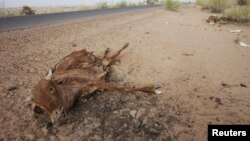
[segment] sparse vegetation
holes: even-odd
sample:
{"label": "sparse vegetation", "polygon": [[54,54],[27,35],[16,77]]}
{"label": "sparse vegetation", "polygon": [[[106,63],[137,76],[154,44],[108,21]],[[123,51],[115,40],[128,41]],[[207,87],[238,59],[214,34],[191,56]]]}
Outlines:
{"label": "sparse vegetation", "polygon": [[197,0],[196,3],[196,4],[201,6],[203,10],[205,9],[209,9],[213,12],[219,13],[220,12],[224,12],[224,10],[233,6],[236,4],[236,0]]}
{"label": "sparse vegetation", "polygon": [[160,2],[158,1],[160,0],[147,0],[147,4],[150,5],[154,5]]}
{"label": "sparse vegetation", "polygon": [[219,12],[224,12],[224,10],[233,6],[237,3],[236,2],[235,0],[209,0],[209,8],[210,8],[212,12],[221,13]]}
{"label": "sparse vegetation", "polygon": [[5,16],[5,12],[3,8],[1,8],[0,11],[0,17],[4,17]]}
{"label": "sparse vegetation", "polygon": [[136,6],[142,6],[146,4],[143,2],[138,2],[137,1]]}
{"label": "sparse vegetation", "polygon": [[165,9],[173,11],[177,11],[180,5],[180,4],[179,0],[165,0],[163,1],[165,8]]}
{"label": "sparse vegetation", "polygon": [[64,12],[62,8],[58,7],[49,7],[48,9],[48,13],[57,13]]}
{"label": "sparse vegetation", "polygon": [[243,6],[238,6],[231,8],[225,10],[224,15],[224,16],[233,20],[239,21],[241,22],[246,21],[250,21],[250,7],[249,5],[245,5]]}
{"label": "sparse vegetation", "polygon": [[223,13],[223,17],[224,17],[229,20],[240,22],[246,21],[250,21],[250,0],[197,0],[196,3],[196,4],[201,6],[203,10],[204,9],[208,9],[212,11],[210,12],[216,12],[216,13],[220,12]]}
{"label": "sparse vegetation", "polygon": [[127,1],[123,0],[119,2],[118,2],[113,5],[114,8],[124,8],[128,6],[128,5]]}
{"label": "sparse vegetation", "polygon": [[[96,9],[115,8],[121,8],[130,7],[141,6],[146,5],[146,0],[145,1],[135,2],[129,2],[129,4],[126,0],[122,0],[112,5],[107,2],[105,0],[100,2],[95,5],[90,5],[92,6],[86,5],[81,5],[74,7],[37,7],[34,9],[31,8],[27,6],[24,6],[22,10],[22,8],[0,8],[0,17],[16,16],[25,15],[41,14],[48,13],[56,13],[74,11],[85,10]],[[150,0],[148,1],[152,4],[156,4],[160,1],[158,0]]]}
{"label": "sparse vegetation", "polygon": [[86,10],[93,9],[95,8],[90,6],[84,5],[80,5],[78,9],[79,10]]}
{"label": "sparse vegetation", "polygon": [[109,6],[107,2],[105,1],[103,1],[96,4],[96,6],[97,9],[102,9],[109,8]]}
{"label": "sparse vegetation", "polygon": [[20,10],[8,9],[1,8],[0,11],[0,17],[4,17],[13,16],[20,16]]}
{"label": "sparse vegetation", "polygon": [[201,6],[202,8],[202,10],[209,9],[209,0],[197,0],[196,3],[196,4]]}

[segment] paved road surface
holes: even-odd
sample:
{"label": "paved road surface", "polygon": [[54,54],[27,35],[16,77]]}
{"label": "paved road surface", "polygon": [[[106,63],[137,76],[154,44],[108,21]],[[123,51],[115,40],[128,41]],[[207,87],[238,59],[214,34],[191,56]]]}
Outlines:
{"label": "paved road surface", "polygon": [[47,14],[36,15],[30,16],[7,17],[0,18],[0,32],[7,31],[9,31],[19,29],[33,27],[41,26],[50,24],[66,22],[67,21],[75,20],[80,18],[84,18],[94,16],[98,16],[112,14],[129,12],[134,11],[151,8],[157,7],[159,6],[141,6],[137,7],[122,8],[104,9],[92,10],[82,11],[78,11],[61,13]]}

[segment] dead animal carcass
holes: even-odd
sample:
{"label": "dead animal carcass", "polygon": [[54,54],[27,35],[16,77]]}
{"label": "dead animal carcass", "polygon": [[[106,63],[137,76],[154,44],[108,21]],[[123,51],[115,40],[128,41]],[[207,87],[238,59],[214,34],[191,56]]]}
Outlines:
{"label": "dead animal carcass", "polygon": [[109,57],[109,49],[106,50],[103,57],[97,57],[91,52],[86,51],[85,49],[71,53],[71,54],[63,58],[53,69],[49,70],[48,74],[45,79],[40,80],[33,90],[31,100],[36,104],[36,108],[42,109],[44,111],[49,115],[52,123],[59,119],[62,113],[68,112],[78,98],[83,97],[89,97],[94,92],[99,89],[110,90],[114,90],[125,93],[139,91],[147,93],[158,93],[159,91],[152,86],[142,87],[139,88],[123,86],[107,81],[107,76],[110,71],[110,67],[114,64],[121,52],[128,47],[129,44],[127,43],[117,52]]}
{"label": "dead animal carcass", "polygon": [[23,6],[21,13],[21,15],[35,15],[35,12],[31,7],[27,6]]}
{"label": "dead animal carcass", "polygon": [[215,15],[209,16],[209,17],[206,21],[211,24],[214,24],[220,21],[220,19],[217,15],[213,14]]}

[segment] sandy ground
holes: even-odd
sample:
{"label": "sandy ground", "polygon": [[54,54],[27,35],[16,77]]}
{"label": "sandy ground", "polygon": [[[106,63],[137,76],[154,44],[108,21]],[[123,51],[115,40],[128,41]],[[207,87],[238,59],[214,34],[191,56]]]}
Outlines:
{"label": "sandy ground", "polygon": [[[219,26],[206,24],[205,20],[210,14],[202,11],[192,5],[181,6],[180,12],[172,12],[161,9],[151,9],[133,13],[116,15],[57,25],[0,33],[0,123],[0,140],[113,140],[156,140],[203,141],[207,140],[207,124],[250,124],[250,47],[241,47],[233,41],[238,37],[243,41],[250,43],[250,30],[249,25],[239,25],[231,24]],[[133,94],[124,94],[116,92],[107,92],[95,95],[86,101],[80,99],[66,117],[60,119],[52,128],[45,128],[49,120],[46,115],[35,115],[32,110],[32,104],[24,101],[31,93],[33,87],[46,73],[48,69],[56,64],[59,60],[73,51],[85,48],[98,54],[102,54],[107,47],[117,51],[125,42],[129,42],[131,46],[121,55],[121,62],[115,65],[112,79],[121,84],[140,86],[151,84],[162,85],[163,95],[151,95],[139,93]],[[238,33],[230,33],[229,29],[240,29],[244,32]],[[129,114],[135,112],[136,116]],[[77,47],[71,47],[74,43]]]}

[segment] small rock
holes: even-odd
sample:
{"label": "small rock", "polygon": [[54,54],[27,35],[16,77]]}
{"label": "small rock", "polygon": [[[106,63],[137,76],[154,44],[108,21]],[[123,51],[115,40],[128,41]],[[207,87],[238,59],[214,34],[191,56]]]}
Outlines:
{"label": "small rock", "polygon": [[160,129],[161,125],[162,124],[158,121],[156,121],[153,126],[157,129]]}
{"label": "small rock", "polygon": [[148,113],[148,111],[144,108],[142,108],[138,110],[137,111],[135,118],[136,119],[142,120]]}
{"label": "small rock", "polygon": [[222,83],[220,84],[224,87],[228,87],[229,85],[230,84]]}
{"label": "small rock", "polygon": [[27,72],[30,73],[34,73],[35,72],[34,68],[29,68]]}
{"label": "small rock", "polygon": [[53,127],[53,123],[51,122],[49,122],[46,127],[46,129],[51,129]]}
{"label": "small rock", "polygon": [[48,131],[49,130],[45,127],[44,127],[41,129],[45,136],[46,134],[47,136]]}
{"label": "small rock", "polygon": [[207,76],[202,76],[203,79],[207,78],[205,77]]}
{"label": "small rock", "polygon": [[214,99],[214,96],[210,96],[209,99],[212,100]]}
{"label": "small rock", "polygon": [[157,114],[160,116],[158,117],[164,117],[165,115],[165,113],[161,112]]}
{"label": "small rock", "polygon": [[78,45],[74,43],[73,42],[71,47],[76,47]]}
{"label": "small rock", "polygon": [[219,98],[215,98],[215,102],[220,105],[222,105],[221,99]]}
{"label": "small rock", "polygon": [[151,34],[149,32],[145,32],[145,34]]}
{"label": "small rock", "polygon": [[124,74],[120,73],[114,73],[116,74],[112,74],[109,79],[110,81],[119,82],[124,80],[125,76]]}
{"label": "small rock", "polygon": [[129,101],[130,97],[129,99],[129,95],[125,94],[123,94],[122,96],[121,94],[120,101],[123,103],[127,103],[125,102]]}
{"label": "small rock", "polygon": [[133,120],[133,125],[135,129],[139,129],[139,128],[141,124],[142,123],[138,120]]}
{"label": "small rock", "polygon": [[240,40],[238,36],[234,41],[235,43],[239,43]]}
{"label": "small rock", "polygon": [[31,141],[35,140],[35,135],[29,134],[28,134],[24,136],[28,139],[27,140]]}
{"label": "small rock", "polygon": [[137,110],[131,110],[130,112],[130,116],[133,118],[135,118],[136,114],[137,114]]}
{"label": "small rock", "polygon": [[13,85],[7,88],[9,89],[6,90],[11,91],[16,90],[18,88],[17,85]]}
{"label": "small rock", "polygon": [[243,87],[247,88],[247,86],[245,84],[241,83],[240,86]]}
{"label": "small rock", "polygon": [[155,93],[159,95],[162,94],[162,91],[158,89],[157,90],[156,88]]}
{"label": "small rock", "polygon": [[159,135],[161,132],[158,130],[152,127],[151,126],[148,130],[148,133],[154,135]]}
{"label": "small rock", "polygon": [[177,110],[176,115],[180,115],[182,114],[178,111]]}

